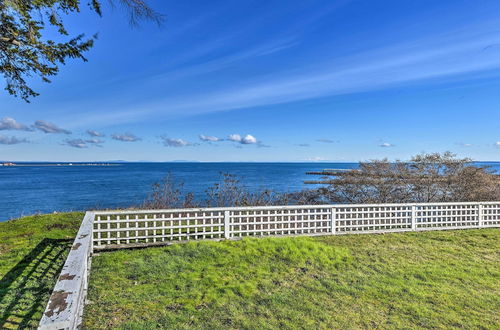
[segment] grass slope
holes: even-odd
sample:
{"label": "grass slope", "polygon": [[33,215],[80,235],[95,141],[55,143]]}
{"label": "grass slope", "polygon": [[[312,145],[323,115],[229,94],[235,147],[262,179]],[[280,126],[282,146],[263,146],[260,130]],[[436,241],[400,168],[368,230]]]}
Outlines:
{"label": "grass slope", "polygon": [[91,302],[85,309],[85,326],[90,329],[122,328],[126,329],[187,328],[446,328],[454,327],[493,329],[499,325],[500,295],[500,230],[496,229],[370,235],[332,236],[310,238],[272,238],[217,242],[195,242],[167,247],[103,253],[93,259],[89,297]]}
{"label": "grass slope", "polygon": [[36,215],[0,223],[0,329],[19,328],[36,328],[40,319],[56,280],[62,267],[83,217],[83,213],[62,213],[60,214]]}

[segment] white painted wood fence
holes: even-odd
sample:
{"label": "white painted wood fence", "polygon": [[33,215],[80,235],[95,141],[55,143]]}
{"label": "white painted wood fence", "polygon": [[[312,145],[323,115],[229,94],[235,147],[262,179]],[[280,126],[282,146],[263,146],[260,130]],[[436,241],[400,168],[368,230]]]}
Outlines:
{"label": "white painted wood fence", "polygon": [[229,239],[249,236],[292,235],[317,235],[390,232],[471,228],[496,226],[500,225],[500,201],[483,203],[444,203],[422,204],[378,204],[356,205],[281,206],[219,208],[125,211],[95,212],[93,237],[94,249],[104,249],[126,247],[130,245],[206,239]]}
{"label": "white painted wood fence", "polygon": [[237,239],[250,236],[291,236],[304,235],[308,236],[374,233],[500,227],[500,202],[462,203],[377,204],[320,205],[211,208],[187,209],[104,211],[87,212],[40,323],[39,329],[76,329],[81,323],[84,300],[86,295],[91,253],[97,250],[168,244],[193,240],[208,240]]}

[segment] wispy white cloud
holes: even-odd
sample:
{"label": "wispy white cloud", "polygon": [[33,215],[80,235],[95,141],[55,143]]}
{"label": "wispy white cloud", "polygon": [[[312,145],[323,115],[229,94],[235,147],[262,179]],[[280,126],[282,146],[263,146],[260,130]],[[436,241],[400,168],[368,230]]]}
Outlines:
{"label": "wispy white cloud", "polygon": [[131,133],[125,133],[123,134],[114,134],[110,137],[115,140],[125,142],[134,142],[139,141],[142,139],[138,137]]}
{"label": "wispy white cloud", "polygon": [[103,137],[106,135],[98,131],[94,130],[86,130],[87,134],[93,137]]}
{"label": "wispy white cloud", "polygon": [[86,142],[82,139],[66,139],[68,140],[64,140],[63,144],[67,145],[71,147],[83,149],[84,148],[88,148],[88,146]]}
{"label": "wispy white cloud", "polygon": [[263,143],[260,141],[259,140],[256,144],[258,148],[271,148],[271,146]]}
{"label": "wispy white cloud", "polygon": [[386,142],[381,143],[379,146],[385,148],[393,147],[396,145]]}
{"label": "wispy white cloud", "polygon": [[469,147],[474,146],[470,143],[459,142],[457,143],[456,144],[462,147]]}
{"label": "wispy white cloud", "polygon": [[85,140],[85,142],[91,144],[100,145],[104,143],[105,141],[101,139],[96,138],[93,138]]}
{"label": "wispy white cloud", "polygon": [[498,141],[493,144],[497,147],[500,147],[500,141]]}
{"label": "wispy white cloud", "polygon": [[71,131],[64,129],[59,127],[53,123],[42,120],[37,120],[33,125],[34,128],[48,134],[71,134]]}
{"label": "wispy white cloud", "polygon": [[102,147],[102,143],[104,143],[104,141],[99,139],[94,138],[92,139],[86,139],[88,140],[80,139],[67,139],[63,141],[63,144],[72,147],[81,149],[86,148],[90,147],[88,146],[93,146]]}
{"label": "wispy white cloud", "polygon": [[323,138],[322,139],[318,139],[316,140],[317,142],[328,143],[337,143],[340,141],[336,140],[335,140]]}
{"label": "wispy white cloud", "polygon": [[32,129],[26,125],[23,124],[18,122],[14,119],[9,117],[4,117],[4,118],[0,120],[0,130],[14,130],[31,131]]}
{"label": "wispy white cloud", "polygon": [[[178,79],[190,76],[196,76],[203,75],[222,70],[228,67],[236,65],[247,60],[269,55],[280,52],[297,45],[298,41],[290,37],[288,38],[278,39],[259,45],[255,46],[243,51],[237,52],[211,60],[200,63],[194,65],[184,66],[178,69],[166,71],[154,77],[154,79]],[[210,43],[210,50],[220,48],[220,41]]]}
{"label": "wispy white cloud", "polygon": [[0,135],[0,144],[7,145],[11,145],[23,143],[29,143],[29,141],[27,139],[23,138],[19,138],[12,136],[10,136]]}
{"label": "wispy white cloud", "polygon": [[199,135],[199,137],[201,141],[210,142],[216,142],[221,141],[223,140],[219,138],[214,136]]}
{"label": "wispy white cloud", "polygon": [[171,147],[182,147],[191,146],[192,144],[187,141],[184,140],[179,138],[174,138],[162,137],[164,146]]}
{"label": "wispy white cloud", "polygon": [[[160,116],[166,118],[228,110],[266,106],[315,98],[377,90],[416,83],[458,80],[480,74],[500,75],[500,47],[490,47],[483,51],[486,46],[500,43],[500,31],[496,28],[473,27],[460,31],[453,31],[421,40],[413,40],[339,58],[317,61],[312,64],[289,68],[281,68],[273,72],[262,72],[254,74],[248,79],[242,79],[240,84],[220,84],[205,92],[176,93],[148,103],[134,104],[129,108],[122,108],[118,111],[95,114],[78,121],[83,124],[105,120],[121,123],[146,120],[155,116],[156,121]],[[208,70],[225,65],[222,57],[216,65],[205,63],[206,67],[194,68],[194,74],[203,74]],[[173,78],[166,75],[158,84],[167,83]],[[247,51],[255,55],[263,51]],[[280,47],[276,41],[274,47]],[[267,46],[268,51],[274,48]]]}

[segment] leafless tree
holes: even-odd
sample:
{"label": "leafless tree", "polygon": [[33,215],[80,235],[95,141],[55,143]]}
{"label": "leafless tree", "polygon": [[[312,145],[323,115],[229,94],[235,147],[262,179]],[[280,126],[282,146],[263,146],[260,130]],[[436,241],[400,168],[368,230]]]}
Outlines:
{"label": "leafless tree", "polygon": [[393,203],[416,202],[448,202],[500,200],[500,183],[499,176],[494,174],[490,168],[473,166],[468,158],[458,158],[450,152],[441,153],[423,154],[415,156],[409,161],[401,161],[391,162],[386,159],[360,163],[359,169],[347,171],[326,171],[319,173],[323,176],[321,180],[307,182],[327,184],[327,188],[319,189],[318,192],[331,202],[338,203]]}

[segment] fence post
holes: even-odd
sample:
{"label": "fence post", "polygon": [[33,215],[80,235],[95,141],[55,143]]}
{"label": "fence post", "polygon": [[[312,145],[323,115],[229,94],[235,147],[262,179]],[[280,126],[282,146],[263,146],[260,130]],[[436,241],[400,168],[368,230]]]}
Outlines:
{"label": "fence post", "polygon": [[229,239],[230,237],[230,211],[224,211],[224,235],[225,239]]}
{"label": "fence post", "polygon": [[484,226],[483,225],[483,205],[479,203],[478,206],[478,227]]}
{"label": "fence post", "polygon": [[417,230],[416,215],[416,208],[415,204],[412,204],[411,207],[411,227],[413,231],[415,231]]}
{"label": "fence post", "polygon": [[331,212],[331,231],[332,235],[335,235],[336,233],[336,208],[334,207],[332,207]]}

